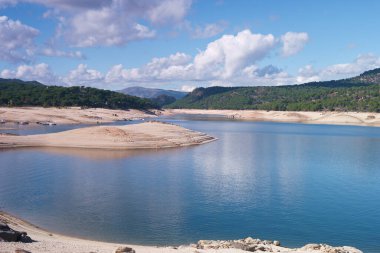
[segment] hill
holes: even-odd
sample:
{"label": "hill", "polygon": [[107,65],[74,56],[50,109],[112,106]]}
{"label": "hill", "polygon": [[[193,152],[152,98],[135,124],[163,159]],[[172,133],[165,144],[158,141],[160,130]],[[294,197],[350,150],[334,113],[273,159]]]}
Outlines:
{"label": "hill", "polygon": [[265,110],[288,111],[363,111],[380,112],[380,68],[365,72],[356,77],[346,79],[329,81],[307,83],[299,85],[277,86],[234,87],[220,87],[198,88],[183,98],[165,107],[177,109],[185,108],[190,109],[250,109]]}
{"label": "hill", "polygon": [[69,87],[55,86],[47,86],[35,81],[29,82],[16,79],[0,79],[0,106],[42,106],[47,107],[58,106],[73,106],[117,109],[142,109],[157,108],[156,104],[149,100],[127,95],[112,91],[80,86]]}
{"label": "hill", "polygon": [[124,94],[126,94],[143,98],[150,98],[150,99],[159,97],[161,95],[165,95],[169,97],[175,97],[173,98],[178,99],[182,98],[188,94],[189,93],[185,92],[170,90],[158,89],[148,88],[137,86],[133,86],[135,87],[129,87],[119,91],[120,92]]}

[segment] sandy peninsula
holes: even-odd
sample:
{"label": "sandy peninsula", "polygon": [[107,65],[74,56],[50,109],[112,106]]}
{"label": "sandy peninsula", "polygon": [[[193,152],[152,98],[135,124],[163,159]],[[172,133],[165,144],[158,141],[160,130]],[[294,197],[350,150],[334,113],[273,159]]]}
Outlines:
{"label": "sandy peninsula", "polygon": [[288,252],[301,253],[361,253],[363,252],[352,247],[333,247],[323,244],[308,244],[301,248],[292,249],[280,246],[280,242],[255,239],[249,237],[245,239],[226,241],[212,241],[202,240],[195,244],[186,245],[175,247],[159,247],[136,245],[132,245],[86,240],[49,232],[23,220],[9,214],[0,211],[0,222],[7,223],[11,229],[25,232],[34,241],[29,243],[17,242],[0,242],[0,253],[13,253],[20,249],[35,253],[86,253],[90,252],[105,253],[124,252],[116,250],[126,247],[133,249],[137,253],[225,253],[261,252],[275,252],[284,253]]}
{"label": "sandy peninsula", "polygon": [[39,122],[44,122],[58,124],[89,124],[104,123],[116,121],[149,118],[156,117],[155,115],[147,111],[133,110],[116,110],[97,108],[82,109],[78,107],[58,108],[54,107],[50,108],[38,107],[0,107],[0,122],[5,123],[18,123],[23,122],[32,124]]}
{"label": "sandy peninsula", "polygon": [[208,110],[186,109],[169,109],[162,112],[163,115],[189,114],[208,115],[220,115],[228,118],[240,120],[262,121],[283,122],[295,123],[318,124],[346,125],[369,126],[373,126],[380,127],[380,113],[360,112],[313,112],[279,111],[246,110]]}
{"label": "sandy peninsula", "polygon": [[35,135],[30,135],[20,136],[4,134],[0,134],[0,147],[56,147],[110,149],[125,149],[129,150],[140,149],[167,148],[195,145],[206,143],[216,139],[203,133],[194,131],[172,124],[160,122],[146,122],[144,123],[119,126],[98,126],[81,128],[72,130],[55,133]]}

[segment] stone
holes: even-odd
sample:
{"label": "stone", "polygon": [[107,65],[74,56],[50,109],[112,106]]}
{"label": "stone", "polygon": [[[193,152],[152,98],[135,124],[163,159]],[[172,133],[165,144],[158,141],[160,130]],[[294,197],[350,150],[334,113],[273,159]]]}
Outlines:
{"label": "stone", "polygon": [[124,246],[120,246],[122,247],[117,248],[115,252],[116,253],[136,253],[135,250],[132,249],[132,248]]}
{"label": "stone", "polygon": [[308,244],[304,246],[300,249],[305,250],[318,250],[320,249],[322,245],[318,244]]}
{"label": "stone", "polygon": [[273,245],[278,246],[282,245],[280,243],[280,242],[275,240],[274,242],[273,240]]}
{"label": "stone", "polygon": [[17,249],[16,248],[15,253],[32,253],[32,252],[22,249]]}
{"label": "stone", "polygon": [[16,231],[9,230],[7,231],[3,230],[1,231],[0,232],[0,238],[7,242],[15,242],[19,241],[21,234],[16,232]]}
{"label": "stone", "polygon": [[0,222],[0,230],[9,230],[10,228],[6,223]]}
{"label": "stone", "polygon": [[7,242],[32,242],[31,238],[29,236],[28,237],[26,232],[21,232],[11,229],[7,224],[0,222],[0,240]]}

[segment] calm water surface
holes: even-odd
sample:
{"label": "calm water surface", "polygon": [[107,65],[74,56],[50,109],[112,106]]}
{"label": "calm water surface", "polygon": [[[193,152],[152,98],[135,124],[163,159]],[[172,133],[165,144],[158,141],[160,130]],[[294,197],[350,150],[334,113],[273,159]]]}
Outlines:
{"label": "calm water surface", "polygon": [[[312,242],[322,242],[334,245],[351,245],[370,253],[380,252],[380,128],[226,121],[220,120],[179,119],[168,120],[188,128],[204,132],[219,138],[219,140],[205,145],[178,149],[128,152],[72,149],[26,149],[0,150],[0,208],[15,214],[47,229],[80,237],[109,241],[156,245],[172,245],[194,242],[200,239],[235,239],[250,236],[263,239],[278,239],[286,246],[300,246]],[[20,134],[56,131],[60,128],[40,128],[17,130]]]}

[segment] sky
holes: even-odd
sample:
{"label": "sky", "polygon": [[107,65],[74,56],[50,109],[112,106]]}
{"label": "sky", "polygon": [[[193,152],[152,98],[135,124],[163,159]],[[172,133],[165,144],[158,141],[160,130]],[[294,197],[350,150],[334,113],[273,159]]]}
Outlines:
{"label": "sky", "polygon": [[380,1],[364,0],[177,0],[0,0],[0,78],[15,78],[29,81],[34,80],[50,85],[74,86],[79,85],[115,90],[136,86],[190,91],[196,87],[285,85],[316,81],[346,78],[380,66],[380,34],[377,30],[380,26]]}

